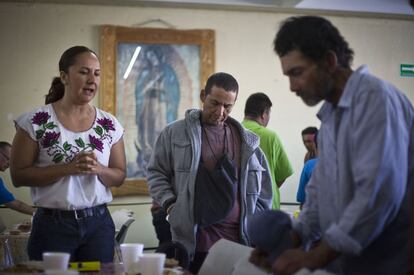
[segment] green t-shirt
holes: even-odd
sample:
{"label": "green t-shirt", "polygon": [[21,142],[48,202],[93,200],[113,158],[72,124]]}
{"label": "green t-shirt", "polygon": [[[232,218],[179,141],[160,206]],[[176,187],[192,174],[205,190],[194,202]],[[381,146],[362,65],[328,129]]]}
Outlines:
{"label": "green t-shirt", "polygon": [[267,159],[272,180],[273,197],[272,204],[272,209],[280,209],[280,194],[279,189],[276,183],[284,180],[293,174],[293,170],[290,163],[286,153],[281,142],[279,138],[275,132],[266,128],[262,126],[256,122],[251,120],[243,120],[242,125],[247,129],[255,133],[260,139],[260,147],[263,151]]}

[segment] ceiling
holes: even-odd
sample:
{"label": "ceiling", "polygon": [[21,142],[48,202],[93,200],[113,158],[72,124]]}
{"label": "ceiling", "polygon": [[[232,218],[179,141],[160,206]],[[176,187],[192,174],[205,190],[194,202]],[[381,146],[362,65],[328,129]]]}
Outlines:
{"label": "ceiling", "polygon": [[294,7],[299,8],[309,9],[330,10],[349,11],[356,12],[381,13],[388,14],[414,15],[414,8],[410,4],[410,0],[303,0]]}
{"label": "ceiling", "polygon": [[414,18],[414,0],[207,0],[114,0],[26,0],[8,1],[0,0],[0,2],[23,2],[35,4],[35,3],[88,4],[119,5],[128,5],[182,7],[197,8],[228,9],[256,10],[269,11],[299,11],[310,12],[323,11],[327,13],[332,13],[349,14],[349,13],[365,15],[390,16],[408,17],[410,19]]}
{"label": "ceiling", "polygon": [[377,13],[382,14],[407,15],[414,16],[414,9],[412,4],[414,0],[207,0],[165,0],[139,1],[136,2],[151,2],[183,4],[201,5],[230,6],[248,8],[267,8],[272,9],[273,8],[289,9],[320,10],[335,12]]}

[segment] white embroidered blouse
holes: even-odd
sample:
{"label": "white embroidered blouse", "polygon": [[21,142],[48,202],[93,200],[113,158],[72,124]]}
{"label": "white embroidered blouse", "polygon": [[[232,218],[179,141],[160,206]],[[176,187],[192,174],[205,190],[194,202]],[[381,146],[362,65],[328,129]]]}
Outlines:
{"label": "white embroidered blouse", "polygon": [[[60,123],[51,104],[48,104],[18,117],[15,121],[16,125],[28,133],[32,139],[38,143],[39,149],[39,153],[35,163],[36,166],[42,167],[70,162],[79,152],[93,150],[96,155],[98,160],[102,165],[107,166],[109,161],[111,147],[115,144],[122,138],[124,131],[122,126],[114,116],[97,108],[95,120],[91,128],[82,132],[74,132],[67,129]],[[81,209],[98,205],[112,201],[112,195],[110,189],[103,185],[97,175],[70,175],[62,178],[56,182],[47,186],[41,187],[31,187],[31,194],[33,202],[36,206],[66,210]]]}

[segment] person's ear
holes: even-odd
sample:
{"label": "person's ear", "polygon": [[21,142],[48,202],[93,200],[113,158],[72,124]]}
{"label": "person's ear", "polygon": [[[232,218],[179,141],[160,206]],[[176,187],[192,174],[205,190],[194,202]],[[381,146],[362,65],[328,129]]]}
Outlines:
{"label": "person's ear", "polygon": [[325,63],[327,67],[327,70],[332,73],[333,72],[337,69],[338,65],[338,61],[336,53],[330,50],[330,51],[327,52],[325,56]]}
{"label": "person's ear", "polygon": [[67,74],[65,72],[61,71],[60,74],[60,78],[63,85],[66,85],[67,83]]}
{"label": "person's ear", "polygon": [[200,93],[200,99],[203,104],[204,104],[206,96],[205,89],[202,89]]}
{"label": "person's ear", "polygon": [[260,116],[261,121],[262,120],[265,120],[266,114],[266,110],[262,112]]}
{"label": "person's ear", "polygon": [[261,118],[265,120],[266,120],[267,117],[270,117],[270,108],[269,108],[265,110],[264,110],[261,115]]}

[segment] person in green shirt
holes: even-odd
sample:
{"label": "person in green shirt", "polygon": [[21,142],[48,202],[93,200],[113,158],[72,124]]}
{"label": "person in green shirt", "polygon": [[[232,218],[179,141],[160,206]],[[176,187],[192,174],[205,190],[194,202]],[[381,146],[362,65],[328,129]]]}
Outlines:
{"label": "person in green shirt", "polygon": [[273,198],[272,205],[272,209],[280,209],[280,194],[279,189],[287,178],[294,173],[289,160],[281,142],[276,132],[266,128],[269,122],[272,103],[268,96],[263,93],[254,93],[247,99],[244,112],[245,114],[242,124],[245,128],[255,133],[260,139],[260,147],[263,151],[267,159],[269,165],[270,173],[272,177]]}

